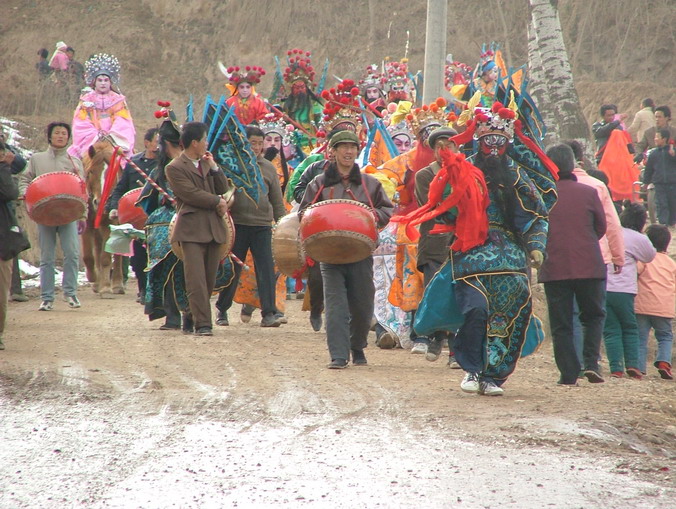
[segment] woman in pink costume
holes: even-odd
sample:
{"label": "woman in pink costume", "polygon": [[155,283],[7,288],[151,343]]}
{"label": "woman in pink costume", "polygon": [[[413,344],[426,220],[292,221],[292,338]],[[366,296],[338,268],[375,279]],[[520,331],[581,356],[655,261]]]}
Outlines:
{"label": "woman in pink costume", "polygon": [[126,103],[125,96],[116,92],[113,87],[118,88],[120,67],[118,61],[114,56],[105,54],[98,54],[91,57],[85,64],[85,78],[89,86],[83,90],[83,94],[75,111],[73,121],[73,142],[68,151],[70,155],[81,158],[88,148],[104,136],[108,135],[122,148],[125,155],[129,157],[133,154],[135,131],[132,118]]}

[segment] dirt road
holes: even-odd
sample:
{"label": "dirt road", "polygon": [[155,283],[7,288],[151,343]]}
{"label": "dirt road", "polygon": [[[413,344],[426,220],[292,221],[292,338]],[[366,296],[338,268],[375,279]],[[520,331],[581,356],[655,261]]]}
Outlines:
{"label": "dirt road", "polygon": [[158,330],[159,323],[149,323],[131,294],[102,301],[84,286],[79,294],[84,307],[74,311],[58,300],[53,312],[37,312],[37,290],[28,290],[34,298],[28,303],[11,303],[4,352],[0,352],[0,507],[529,507],[676,507],[676,384],[659,379],[653,369],[644,381],[620,379],[593,386],[584,382],[577,388],[559,388],[550,345],[521,361],[502,398],[481,397],[460,392],[461,372],[400,350],[383,352],[371,343],[367,350],[368,366],[336,371],[324,369],[328,359],[323,333],[313,333],[298,301],[287,301],[289,324],[277,329],[260,328],[257,318],[244,325],[231,309],[229,327],[219,327],[213,337],[201,338]]}

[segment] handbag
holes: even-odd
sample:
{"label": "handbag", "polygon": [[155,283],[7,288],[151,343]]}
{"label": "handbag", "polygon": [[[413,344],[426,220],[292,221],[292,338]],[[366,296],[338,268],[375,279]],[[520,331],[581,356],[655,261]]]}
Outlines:
{"label": "handbag", "polygon": [[5,230],[0,231],[0,259],[7,261],[13,259],[20,253],[30,248],[31,246],[29,241],[22,229],[18,225],[11,212],[8,204],[5,204],[5,215],[8,220],[5,224],[9,225],[14,224]]}

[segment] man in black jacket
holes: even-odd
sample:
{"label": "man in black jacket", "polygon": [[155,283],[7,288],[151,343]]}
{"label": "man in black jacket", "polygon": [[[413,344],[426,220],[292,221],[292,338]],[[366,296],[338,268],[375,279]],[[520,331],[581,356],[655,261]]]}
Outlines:
{"label": "man in black jacket", "polygon": [[617,115],[617,107],[613,104],[606,104],[601,106],[600,111],[601,121],[595,122],[592,126],[592,130],[597,144],[596,161],[597,165],[601,161],[607,143],[613,130],[618,129],[622,130],[621,123],[627,118],[627,114],[623,114]]}
{"label": "man in black jacket", "polygon": [[[119,201],[124,194],[145,184],[143,177],[133,168],[131,164],[127,164],[118,182],[106,204],[106,210],[111,220],[116,220],[118,216],[118,207]],[[158,141],[158,128],[151,128],[144,134],[144,151],[134,155],[130,160],[134,163],[148,175],[157,165]],[[133,254],[129,261],[136,277],[138,286],[137,301],[144,305],[143,298],[145,294],[147,277],[145,271],[147,264],[147,252],[141,240],[133,239]],[[128,273],[126,267],[124,273]]]}
{"label": "man in black jacket", "polygon": [[[0,234],[6,234],[15,224],[13,221],[13,211],[11,206],[11,202],[17,199],[19,195],[18,185],[12,177],[10,164],[5,161],[5,155],[7,151],[4,142],[0,141],[0,209]],[[12,268],[12,259],[4,260],[0,258],[0,350],[4,350],[3,335],[6,318],[8,294],[11,280]]]}
{"label": "man in black jacket", "polygon": [[658,222],[669,227],[676,225],[676,151],[670,139],[670,132],[668,128],[664,128],[657,131],[655,138],[656,148],[650,152],[645,169],[643,184],[646,186],[652,183],[655,188],[655,199]]}

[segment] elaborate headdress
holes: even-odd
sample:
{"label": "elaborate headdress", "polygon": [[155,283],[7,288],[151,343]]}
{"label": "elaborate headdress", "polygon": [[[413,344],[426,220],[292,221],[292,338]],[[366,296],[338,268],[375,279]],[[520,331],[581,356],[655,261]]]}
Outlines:
{"label": "elaborate headdress", "polygon": [[89,58],[84,64],[85,70],[85,75],[86,83],[91,85],[98,76],[105,75],[109,77],[113,85],[118,86],[120,79],[120,65],[118,59],[114,56],[103,53],[99,53]]}
{"label": "elaborate headdress", "polygon": [[317,85],[314,82],[315,70],[311,63],[311,51],[304,51],[298,48],[287,51],[287,66],[284,71],[283,77],[285,82],[292,83],[298,80],[304,80],[309,88],[313,88]]}
{"label": "elaborate headdress", "polygon": [[171,108],[171,103],[168,101],[161,101],[161,100],[156,103],[161,108],[153,113],[156,119],[163,119],[163,121],[159,128],[159,134],[161,139],[170,142],[175,145],[178,145],[180,141],[181,129],[176,120],[175,114]]}
{"label": "elaborate headdress", "polygon": [[489,71],[497,65],[495,61],[496,53],[499,47],[495,42],[493,42],[487,47],[485,43],[482,45],[482,49],[480,55],[480,59],[478,71],[478,76],[480,76],[485,72]]}
{"label": "elaborate headdress", "polygon": [[322,92],[321,97],[325,100],[325,104],[323,112],[322,127],[323,134],[317,133],[318,136],[322,136],[329,132],[339,124],[349,124],[351,128],[357,135],[361,135],[362,125],[361,109],[357,98],[359,91],[353,80],[345,79],[335,87]]}
{"label": "elaborate headdress", "polygon": [[282,139],[282,144],[287,145],[290,141],[291,133],[294,127],[286,123],[281,115],[271,112],[266,115],[259,123],[259,127],[263,131],[265,135],[272,134],[278,134]]}
{"label": "elaborate headdress", "polygon": [[389,61],[389,57],[386,57],[386,61],[384,65],[384,72],[385,90],[389,92],[392,91],[400,91],[404,90],[407,91],[408,79],[408,65],[407,67],[408,58],[403,58],[400,62],[394,61]]}
{"label": "elaborate headdress", "polygon": [[383,89],[385,82],[385,76],[378,70],[378,66],[375,64],[371,64],[366,67],[365,73],[362,78],[359,82],[359,86],[363,94],[367,89],[372,88],[378,88],[379,90]]}
{"label": "elaborate headdress", "polygon": [[468,84],[471,78],[472,68],[467,64],[457,61],[453,61],[450,54],[446,61],[445,67],[444,78],[445,87],[448,91],[455,85],[459,85]]}
{"label": "elaborate headdress", "polygon": [[243,82],[247,82],[254,86],[260,83],[262,76],[266,74],[266,72],[262,67],[254,66],[246,66],[243,70],[238,66],[231,66],[226,69],[226,73],[224,73],[232,85],[236,87]]}
{"label": "elaborate headdress", "polygon": [[[439,127],[446,126],[456,118],[454,114],[448,114],[445,110],[446,100],[440,97],[431,104],[416,108],[410,109],[411,103],[407,103],[409,112],[404,116],[411,130],[417,138],[421,138],[424,131],[429,132]],[[396,120],[403,112],[397,111],[393,116],[392,121]]]}
{"label": "elaborate headdress", "polygon": [[391,124],[386,128],[391,137],[394,138],[401,135],[405,135],[412,140],[414,139],[414,135],[412,132],[408,123],[404,121],[395,124]]}

